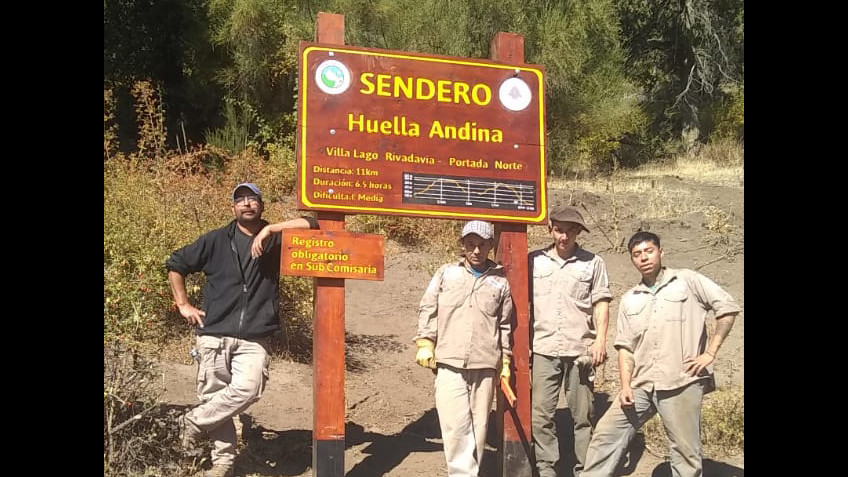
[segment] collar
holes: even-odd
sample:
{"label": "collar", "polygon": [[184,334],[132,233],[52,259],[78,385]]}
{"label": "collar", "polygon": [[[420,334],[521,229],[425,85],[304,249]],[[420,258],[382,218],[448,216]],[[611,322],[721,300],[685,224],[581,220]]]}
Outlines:
{"label": "collar", "polygon": [[[235,231],[238,227],[237,220],[233,218],[230,223],[226,226],[227,228],[228,237],[232,239],[235,235]],[[270,223],[264,219],[259,219],[263,228]]]}
{"label": "collar", "polygon": [[561,266],[568,262],[572,261],[576,261],[580,259],[584,252],[582,248],[577,244],[575,244],[575,248],[573,253],[569,257],[564,259],[560,256],[556,250],[556,244],[552,244],[543,250],[544,255],[554,261],[560,266]]}
{"label": "collar", "polygon": [[[481,276],[493,271],[501,270],[503,267],[502,265],[491,260],[487,258],[487,268],[485,271],[481,272]],[[464,258],[459,261],[458,265],[463,268],[470,273],[473,273],[471,269],[470,264],[469,266]]]}
{"label": "collar", "polygon": [[649,287],[642,281],[636,286],[634,291],[655,294],[671,281],[677,277],[677,270],[663,266],[661,269],[661,279],[655,283],[653,287]]}

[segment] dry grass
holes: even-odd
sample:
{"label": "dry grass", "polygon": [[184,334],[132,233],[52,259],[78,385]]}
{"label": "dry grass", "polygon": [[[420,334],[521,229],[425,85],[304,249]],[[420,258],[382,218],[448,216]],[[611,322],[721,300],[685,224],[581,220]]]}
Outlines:
{"label": "dry grass", "polygon": [[704,211],[705,221],[702,226],[707,230],[707,234],[706,241],[712,245],[730,246],[734,230],[734,226],[732,225],[733,213],[714,206],[710,206]]}
{"label": "dry grass", "polygon": [[[609,197],[614,189],[619,204],[627,204],[637,218],[648,220],[666,219],[704,210],[706,206],[702,197],[689,190],[667,186],[657,179],[650,179],[643,177],[635,177],[629,172],[622,172],[608,178],[580,181],[569,181],[553,180],[549,186],[552,190],[559,188],[571,191],[572,196],[589,193]],[[623,212],[612,207],[602,212],[595,212],[594,219],[601,224],[619,221]]]}
{"label": "dry grass", "polygon": [[744,187],[744,165],[738,165],[723,166],[710,162],[705,162],[692,157],[682,157],[669,164],[644,166],[636,171],[641,176],[676,176],[681,178],[706,184],[734,187]]}
{"label": "dry grass", "polygon": [[[686,214],[700,212],[711,214],[703,197],[688,190],[674,186],[680,180],[705,184],[738,187],[744,187],[744,145],[731,141],[723,140],[703,146],[699,151],[681,155],[667,162],[647,164],[633,170],[616,169],[609,176],[578,180],[550,179],[548,186],[550,190],[565,190],[569,192],[568,203],[579,205],[582,197],[588,194],[611,198],[612,204],[601,212],[594,210],[592,219],[602,227],[614,231],[624,215],[622,208],[626,205],[631,216],[641,220],[659,220],[679,217]],[[708,222],[715,221],[708,215]]]}
{"label": "dry grass", "polygon": [[681,155],[672,160],[665,163],[643,165],[633,172],[634,176],[650,179],[656,177],[673,176],[706,184],[736,187],[744,186],[744,145],[730,140],[722,140],[706,145],[696,151]]}

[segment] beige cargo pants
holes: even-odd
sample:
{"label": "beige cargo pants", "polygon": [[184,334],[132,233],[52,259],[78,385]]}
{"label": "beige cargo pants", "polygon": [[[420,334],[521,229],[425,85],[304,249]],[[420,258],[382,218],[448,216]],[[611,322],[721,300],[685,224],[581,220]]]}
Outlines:
{"label": "beige cargo pants", "polygon": [[247,340],[228,337],[198,336],[195,343],[199,353],[199,363],[197,379],[197,395],[201,403],[186,415],[186,419],[192,422],[205,431],[213,442],[212,461],[214,465],[232,465],[236,454],[237,436],[233,418],[259,399],[263,393],[268,377],[270,357],[268,353],[266,340]]}

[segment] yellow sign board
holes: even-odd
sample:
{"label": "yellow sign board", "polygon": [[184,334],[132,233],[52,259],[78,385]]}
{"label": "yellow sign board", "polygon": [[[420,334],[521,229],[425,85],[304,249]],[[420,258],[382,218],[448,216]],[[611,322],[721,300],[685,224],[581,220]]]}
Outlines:
{"label": "yellow sign board", "polygon": [[383,235],[353,233],[349,232],[305,229],[294,229],[286,231],[283,235],[281,271],[284,275],[371,280],[382,281],[384,276],[384,239]]}

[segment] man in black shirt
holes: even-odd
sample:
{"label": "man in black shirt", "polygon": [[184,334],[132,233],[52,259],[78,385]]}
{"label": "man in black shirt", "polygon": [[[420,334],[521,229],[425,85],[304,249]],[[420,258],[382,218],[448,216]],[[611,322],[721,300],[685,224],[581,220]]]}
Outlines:
{"label": "man in black shirt", "polygon": [[[215,443],[212,453],[213,468],[205,475],[226,477],[232,476],[236,447],[236,433],[233,417],[242,412],[261,397],[268,377],[269,357],[266,338],[279,330],[279,285],[282,230],[292,228],[317,228],[317,221],[310,217],[302,217],[271,225],[261,218],[264,206],[260,189],[254,183],[240,183],[234,189],[232,195],[232,209],[235,219],[226,226],[211,231],[173,253],[166,263],[170,285],[180,314],[190,326],[196,326],[198,359],[197,394],[202,403],[180,418],[181,441],[187,451],[193,450],[199,437],[204,433]],[[198,309],[188,302],[184,276],[201,271],[206,275],[203,310]]]}

